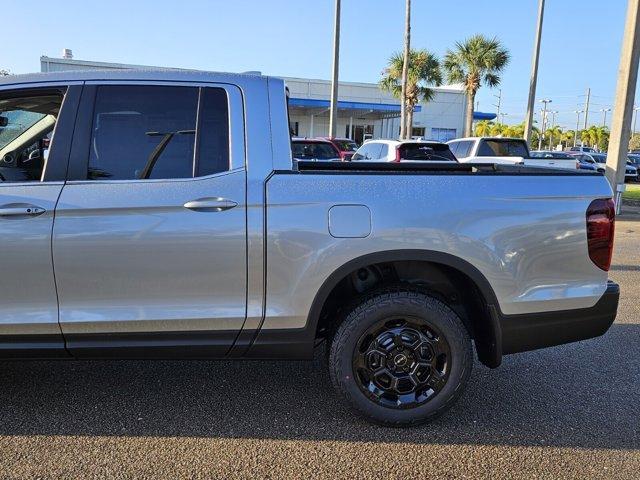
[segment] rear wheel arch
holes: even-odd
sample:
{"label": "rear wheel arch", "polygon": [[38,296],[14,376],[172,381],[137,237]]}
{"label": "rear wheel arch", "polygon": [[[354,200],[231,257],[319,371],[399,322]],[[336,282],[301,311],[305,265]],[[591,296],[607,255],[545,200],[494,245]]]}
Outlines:
{"label": "rear wheel arch", "polygon": [[[484,275],[474,266],[465,260],[447,253],[427,250],[392,250],[367,254],[353,259],[334,270],[323,283],[315,297],[308,315],[306,331],[314,333],[316,339],[331,335],[340,322],[332,324],[339,316],[340,305],[349,304],[359,296],[351,292],[343,296],[342,292],[350,277],[360,270],[383,265],[401,266],[409,262],[414,268],[417,262],[425,268],[435,268],[445,275],[463,297],[458,306],[468,311],[459,312],[465,319],[465,324],[474,340],[480,361],[490,367],[498,367],[501,362],[501,333],[498,319],[500,311],[495,292]],[[460,291],[468,288],[476,291],[472,296],[466,291]],[[433,294],[438,295],[443,292],[429,290]],[[396,277],[395,282],[406,280]],[[447,298],[442,299],[448,304]]]}

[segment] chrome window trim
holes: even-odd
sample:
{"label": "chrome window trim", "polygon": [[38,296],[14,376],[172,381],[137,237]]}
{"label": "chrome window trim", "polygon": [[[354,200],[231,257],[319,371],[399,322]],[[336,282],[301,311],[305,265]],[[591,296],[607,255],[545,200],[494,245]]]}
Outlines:
{"label": "chrome window trim", "polygon": [[129,184],[133,183],[138,184],[167,183],[202,181],[214,178],[221,177],[246,170],[244,167],[240,167],[229,170],[208,175],[193,178],[157,179],[135,179],[103,180],[67,180],[66,185],[102,184]]}
{"label": "chrome window trim", "polygon": [[189,178],[146,179],[92,180],[75,180],[66,182],[70,184],[78,184],[97,183],[101,184],[118,183],[133,183],[192,181],[211,178],[246,169],[246,154],[244,98],[238,85],[215,82],[156,81],[132,80],[90,80],[82,83],[86,85],[105,86],[125,85],[190,87],[195,88],[219,88],[226,91],[228,103],[229,129],[229,153],[230,157],[229,170],[204,176]]}

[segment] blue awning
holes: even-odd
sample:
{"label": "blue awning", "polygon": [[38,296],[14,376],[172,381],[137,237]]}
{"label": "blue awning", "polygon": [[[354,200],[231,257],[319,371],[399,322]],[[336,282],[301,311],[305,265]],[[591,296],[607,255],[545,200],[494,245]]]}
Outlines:
{"label": "blue awning", "polygon": [[493,120],[498,116],[494,113],[489,113],[474,111],[473,116],[473,120]]}
{"label": "blue awning", "polygon": [[[338,109],[361,110],[370,110],[380,112],[400,112],[401,108],[399,104],[371,103],[367,102],[338,101]],[[330,101],[321,99],[293,98],[289,98],[289,106],[312,108],[330,108]],[[421,106],[417,105],[414,111],[419,113],[421,110]]]}

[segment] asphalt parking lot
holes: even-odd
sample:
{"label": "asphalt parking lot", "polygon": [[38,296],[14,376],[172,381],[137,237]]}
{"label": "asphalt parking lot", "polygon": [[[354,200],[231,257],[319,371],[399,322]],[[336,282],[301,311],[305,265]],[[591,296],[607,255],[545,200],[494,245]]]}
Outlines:
{"label": "asphalt parking lot", "polygon": [[478,478],[639,478],[640,467],[640,215],[619,219],[612,278],[621,284],[622,294],[618,318],[606,336],[585,342],[505,358],[502,368],[490,370],[477,363],[467,390],[460,402],[438,422],[415,429],[391,429],[372,426],[352,416],[334,395],[320,355],[313,363],[241,362],[60,362],[0,363],[0,478],[301,478],[320,477],[343,478],[432,478],[436,476]]}

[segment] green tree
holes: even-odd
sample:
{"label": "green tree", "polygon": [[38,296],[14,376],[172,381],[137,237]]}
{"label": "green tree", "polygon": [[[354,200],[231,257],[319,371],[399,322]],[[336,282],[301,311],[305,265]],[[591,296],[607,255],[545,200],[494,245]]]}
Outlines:
{"label": "green tree", "polygon": [[476,123],[474,130],[474,135],[482,137],[491,135],[491,130],[494,124],[494,122],[486,120],[483,120]]}
{"label": "green tree", "polygon": [[606,151],[608,147],[609,139],[609,131],[607,127],[601,126],[591,125],[590,127],[581,131],[579,136],[583,144],[590,146],[595,147],[602,151]]}
{"label": "green tree", "polygon": [[545,132],[544,139],[547,143],[550,150],[554,148],[557,144],[561,142],[561,138],[563,133],[562,128],[558,126],[554,126],[546,129]]}
{"label": "green tree", "polygon": [[629,144],[629,150],[640,150],[640,133],[633,133],[630,139]]}
{"label": "green tree", "polygon": [[0,69],[0,76],[5,76],[10,75],[10,72],[8,70],[4,69]]}
{"label": "green tree", "polygon": [[[410,50],[406,89],[406,101],[405,105],[406,115],[407,135],[411,136],[415,106],[421,101],[429,102],[433,99],[435,92],[432,87],[442,85],[442,74],[438,58],[432,53],[426,50]],[[404,60],[402,53],[396,53],[389,60],[388,66],[385,70],[379,84],[381,89],[390,92],[397,98],[402,99],[402,71]]]}
{"label": "green tree", "polygon": [[471,135],[475,97],[482,84],[491,87],[495,87],[500,84],[501,79],[499,75],[509,62],[510,54],[497,38],[490,39],[479,34],[471,37],[462,42],[456,43],[454,50],[448,50],[444,58],[443,67],[447,74],[448,81],[452,83],[462,83],[465,89],[467,100],[465,122],[465,136]]}
{"label": "green tree", "polygon": [[561,142],[562,142],[564,147],[571,146],[574,144],[575,136],[575,131],[570,129],[571,130],[564,131],[561,138]]}

